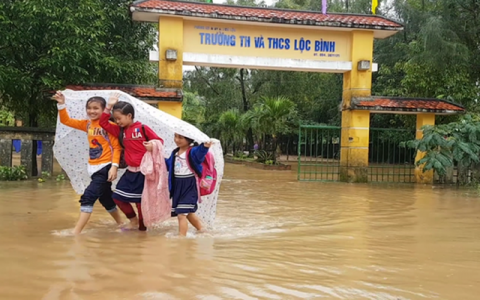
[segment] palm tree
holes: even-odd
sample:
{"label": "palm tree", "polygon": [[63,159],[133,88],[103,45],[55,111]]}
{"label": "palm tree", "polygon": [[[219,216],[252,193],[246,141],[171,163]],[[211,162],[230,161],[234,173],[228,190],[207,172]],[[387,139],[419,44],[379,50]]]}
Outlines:
{"label": "palm tree", "polygon": [[242,120],[244,124],[249,124],[257,135],[264,136],[271,136],[273,140],[273,149],[272,149],[274,161],[276,163],[276,158],[275,151],[276,153],[278,135],[289,133],[293,131],[298,120],[296,106],[292,101],[282,96],[274,97],[275,98],[263,97],[253,108],[253,109],[247,112]]}
{"label": "palm tree", "polygon": [[228,149],[231,144],[233,152],[234,154],[238,146],[242,143],[245,131],[242,125],[241,119],[241,115],[238,109],[231,109],[224,112],[220,115],[218,123],[217,123],[220,134],[220,138],[225,146],[225,152],[228,153]]}
{"label": "palm tree", "polygon": [[201,129],[200,127],[205,120],[204,113],[205,115],[205,106],[201,97],[200,97],[195,93],[185,92],[183,98],[182,119],[187,122]]}

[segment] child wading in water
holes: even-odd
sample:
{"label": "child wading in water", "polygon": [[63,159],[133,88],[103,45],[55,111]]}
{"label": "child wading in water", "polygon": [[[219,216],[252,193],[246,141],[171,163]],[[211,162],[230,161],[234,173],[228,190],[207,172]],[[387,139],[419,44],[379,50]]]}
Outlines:
{"label": "child wading in water", "polygon": [[[113,197],[114,201],[130,221],[130,225],[129,229],[137,228],[142,231],[146,231],[143,219],[141,207],[141,199],[144,186],[145,177],[140,170],[140,165],[143,157],[146,151],[152,151],[152,145],[148,140],[160,140],[163,144],[163,140],[159,137],[147,126],[139,122],[134,122],[135,113],[132,104],[125,102],[118,102],[119,94],[114,94],[109,99],[105,110],[100,119],[100,125],[108,132],[121,140],[124,148],[124,155],[125,161],[128,166],[126,171],[117,184]],[[110,114],[112,110],[116,124],[109,123]],[[133,208],[130,203],[135,203],[138,211],[138,218]]]}
{"label": "child wading in water", "polygon": [[[166,163],[169,174],[169,189],[172,200],[172,217],[177,216],[179,225],[179,235],[186,236],[188,228],[188,221],[199,231],[202,231],[203,227],[201,222],[198,218],[195,213],[198,207],[197,203],[200,196],[198,182],[194,172],[196,169],[201,175],[202,171],[202,163],[205,159],[212,142],[210,142],[198,145],[191,139],[175,133],[175,142],[178,147],[172,153],[170,158],[166,159]],[[189,157],[186,156],[188,151]]]}
{"label": "child wading in water", "polygon": [[105,99],[101,97],[93,97],[87,100],[86,108],[89,120],[79,120],[70,118],[66,109],[65,102],[65,97],[61,92],[57,92],[52,98],[57,101],[57,105],[59,112],[60,122],[67,126],[83,131],[87,132],[89,144],[89,153],[88,172],[91,177],[91,182],[84,192],[80,199],[81,211],[79,219],[74,230],[74,234],[80,234],[87,223],[92,213],[94,204],[97,198],[118,224],[122,224],[122,220],[115,203],[112,198],[111,182],[116,179],[121,152],[121,148],[116,137],[105,132],[99,124],[100,117],[106,105]]}

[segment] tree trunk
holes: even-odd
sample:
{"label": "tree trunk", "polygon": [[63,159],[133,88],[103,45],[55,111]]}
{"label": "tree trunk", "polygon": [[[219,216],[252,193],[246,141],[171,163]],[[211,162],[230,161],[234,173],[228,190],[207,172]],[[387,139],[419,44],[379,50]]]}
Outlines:
{"label": "tree trunk", "polygon": [[247,132],[247,145],[249,154],[254,152],[253,147],[254,149],[254,141],[253,132],[252,128],[249,128]]}
{"label": "tree trunk", "polygon": [[[37,156],[37,147],[38,149],[37,141],[35,140],[32,141],[33,146],[32,151],[33,152],[31,156],[32,160],[32,176],[38,176]],[[33,113],[29,114],[29,126],[32,127],[38,127],[38,115],[37,115]]]}
{"label": "tree trunk", "polygon": [[272,156],[273,164],[275,165],[277,161],[277,137],[273,137],[272,135],[272,149],[273,147],[272,151],[273,157]]}
{"label": "tree trunk", "polygon": [[[245,69],[241,68],[243,69],[240,69],[240,74],[239,79],[238,77],[240,83],[242,95],[243,108],[243,112],[246,113],[250,108],[250,107],[246,94],[246,92],[244,74]],[[252,151],[254,145],[253,132],[252,128],[250,127],[247,132],[247,145],[249,153]]]}
{"label": "tree trunk", "polygon": [[289,160],[289,154],[290,138],[290,134],[287,139],[286,154],[287,163]]}

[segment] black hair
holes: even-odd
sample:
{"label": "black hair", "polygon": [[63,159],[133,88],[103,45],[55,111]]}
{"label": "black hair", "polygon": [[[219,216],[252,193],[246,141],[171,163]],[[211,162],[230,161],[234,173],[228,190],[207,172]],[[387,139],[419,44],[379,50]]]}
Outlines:
{"label": "black hair", "polygon": [[113,112],[118,111],[123,115],[126,115],[131,114],[133,120],[135,116],[135,112],[133,106],[129,103],[124,101],[120,101],[114,105],[112,110]]}
{"label": "black hair", "polygon": [[183,136],[187,141],[189,144],[190,145],[194,144],[192,145],[195,147],[199,145],[199,144],[192,139],[187,137]]}
{"label": "black hair", "polygon": [[86,106],[87,108],[90,103],[96,103],[100,104],[102,109],[105,109],[106,105],[106,101],[103,97],[95,96],[93,97],[89,98],[86,103]]}

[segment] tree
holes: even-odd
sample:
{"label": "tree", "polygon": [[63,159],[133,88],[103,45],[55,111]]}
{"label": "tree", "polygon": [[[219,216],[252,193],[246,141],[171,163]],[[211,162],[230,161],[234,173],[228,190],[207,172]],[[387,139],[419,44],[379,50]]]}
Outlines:
{"label": "tree", "polygon": [[205,119],[205,107],[204,100],[195,93],[185,92],[183,96],[182,109],[182,119],[187,122],[201,129],[203,123]]}
{"label": "tree", "polygon": [[445,177],[448,167],[458,166],[458,179],[457,183],[465,185],[468,181],[467,171],[480,162],[479,156],[480,154],[480,118],[468,115],[458,121],[435,126],[424,126],[422,139],[408,142],[407,144],[417,150],[425,153],[425,156],[417,162],[417,165],[423,165],[423,171],[434,170],[442,179]]}
{"label": "tree", "polygon": [[7,0],[0,2],[0,30],[2,37],[0,44],[0,92],[3,106],[28,120],[28,126],[38,126],[42,118],[51,122],[55,110],[48,98],[51,92],[68,84],[80,84],[93,82],[138,83],[152,82],[155,77],[154,70],[148,61],[148,52],[155,41],[154,28],[151,24],[133,23],[129,14],[130,1],[122,0],[80,0],[76,1],[54,0],[29,0],[19,1]]}
{"label": "tree", "polygon": [[263,136],[265,141],[265,136],[271,136],[273,141],[271,150],[272,154],[272,159],[275,164],[276,160],[277,141],[279,135],[290,133],[298,128],[298,117],[295,103],[284,97],[280,96],[274,98],[262,97],[260,102],[255,105],[254,109],[249,111],[245,114],[243,122],[252,126],[254,132],[259,136]]}
{"label": "tree", "polygon": [[14,126],[15,124],[15,120],[14,115],[10,112],[0,107],[0,126]]}
{"label": "tree", "polygon": [[403,34],[398,34],[389,39],[377,41],[375,45],[375,58],[380,66],[380,71],[374,77],[374,91],[385,95],[419,97],[432,97],[448,99],[461,103],[470,108],[476,106],[475,99],[479,91],[477,85],[480,73],[478,58],[480,52],[477,39],[474,44],[471,37],[480,37],[480,31],[479,20],[480,6],[474,2],[457,0],[423,1],[417,0],[405,1],[395,0],[393,4],[396,18],[405,23],[405,29]]}
{"label": "tree", "polygon": [[220,134],[220,138],[225,146],[224,152],[228,152],[229,146],[232,145],[232,152],[235,154],[236,151],[243,142],[243,139],[245,135],[244,127],[241,121],[241,115],[238,109],[231,109],[226,111],[221,114],[219,119],[218,124]]}

